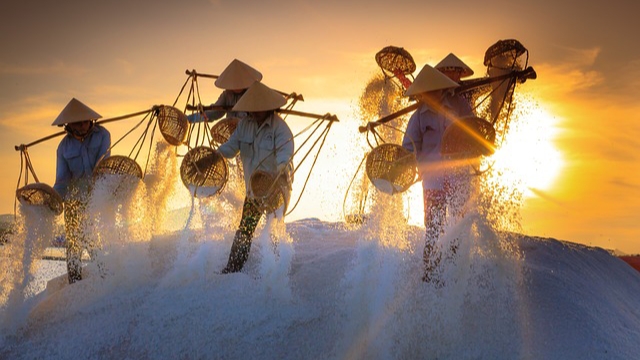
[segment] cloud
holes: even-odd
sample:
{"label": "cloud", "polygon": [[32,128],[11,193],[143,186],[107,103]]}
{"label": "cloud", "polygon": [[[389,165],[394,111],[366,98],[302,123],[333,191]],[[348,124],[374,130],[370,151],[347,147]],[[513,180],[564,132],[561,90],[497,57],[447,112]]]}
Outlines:
{"label": "cloud", "polygon": [[640,184],[628,182],[627,180],[619,177],[616,177],[609,181],[610,183],[611,184],[615,186],[624,188],[626,190],[631,190],[635,192],[636,192],[640,191]]}
{"label": "cloud", "polygon": [[544,97],[562,102],[569,100],[565,96],[580,95],[584,100],[616,104],[619,106],[635,107],[640,93],[640,58],[619,58],[614,61],[610,59],[612,51],[606,52],[599,47],[580,49],[556,46],[552,54],[546,57],[547,61],[534,65],[538,74],[537,88]]}
{"label": "cloud", "polygon": [[74,75],[76,76],[86,74],[87,70],[81,67],[71,66],[63,62],[59,61],[51,64],[33,65],[19,65],[3,63],[0,63],[0,74],[5,75],[50,75],[55,74]]}
{"label": "cloud", "polygon": [[600,149],[602,156],[619,161],[628,162],[639,162],[640,160],[637,151],[639,143],[637,137],[639,132],[628,129],[624,130],[619,129],[609,132],[603,132],[604,138],[602,139],[603,145]]}
{"label": "cloud", "polygon": [[634,59],[629,61],[625,66],[624,64],[620,70],[620,74],[624,74],[624,79],[618,84],[620,92],[626,93],[632,96],[635,102],[637,102],[637,94],[640,94],[640,59]]}
{"label": "cloud", "polygon": [[114,61],[118,69],[119,69],[123,72],[128,75],[130,75],[134,74],[135,70],[135,66],[129,61],[124,59],[118,58],[117,57]]}
{"label": "cloud", "polygon": [[553,62],[548,61],[534,65],[538,76],[536,83],[537,90],[544,94],[549,98],[571,94],[580,91],[586,91],[594,88],[602,84],[605,80],[604,74],[594,69],[594,65],[601,51],[599,47],[584,49],[580,49],[556,46],[553,56]]}
{"label": "cloud", "polygon": [[528,187],[529,190],[540,198],[559,206],[566,208],[568,208],[564,201],[563,201],[559,198],[553,196],[549,193],[537,188],[532,187]]}
{"label": "cloud", "polygon": [[22,108],[22,110],[9,113],[4,116],[0,120],[0,125],[7,130],[4,131],[11,131],[15,133],[34,135],[37,136],[57,128],[49,127],[42,125],[50,125],[60,112],[61,110],[58,104],[43,104],[41,105],[32,106]]}
{"label": "cloud", "polygon": [[601,52],[601,47],[596,47],[585,49],[572,48],[564,46],[557,46],[556,48],[560,50],[561,59],[564,63],[582,67],[586,67],[594,65],[595,62]]}
{"label": "cloud", "polygon": [[576,92],[582,90],[586,90],[591,89],[603,83],[604,77],[601,73],[593,70],[584,69],[572,64],[566,63],[553,65],[549,64],[542,64],[535,67],[539,80],[536,84],[538,89],[546,93],[551,92],[556,95],[564,95]]}
{"label": "cloud", "polygon": [[[15,100],[11,105],[0,108],[0,125],[13,131],[27,134],[42,133],[51,130],[50,125],[71,98],[78,96],[65,92],[48,91]],[[97,84],[81,92],[82,96],[78,98],[104,116],[118,116],[125,113],[119,111],[131,112],[145,109],[156,103],[159,96],[151,90],[145,86],[115,85],[97,83]]]}

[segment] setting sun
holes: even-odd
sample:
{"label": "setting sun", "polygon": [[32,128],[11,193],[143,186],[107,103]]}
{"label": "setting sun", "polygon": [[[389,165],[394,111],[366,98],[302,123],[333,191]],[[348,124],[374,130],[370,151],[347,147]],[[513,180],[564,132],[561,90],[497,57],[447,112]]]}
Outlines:
{"label": "setting sun", "polygon": [[488,160],[492,165],[495,174],[500,177],[499,181],[505,185],[516,186],[526,196],[533,196],[531,189],[538,190],[550,190],[563,165],[561,153],[554,145],[553,141],[557,132],[555,118],[533,100],[520,96],[516,101],[516,108],[506,136],[503,142],[497,144],[497,149],[494,155]]}
{"label": "setting sun", "polygon": [[[557,133],[556,119],[533,99],[516,94],[514,102],[516,106],[510,122],[508,131],[503,141],[497,143],[496,152],[490,157],[484,159],[480,170],[490,168],[492,169],[480,176],[490,177],[488,182],[500,184],[504,187],[514,189],[525,197],[534,197],[536,190],[547,191],[552,187],[562,168],[564,163],[560,152],[555,146],[553,141]],[[406,194],[409,217],[409,222],[416,225],[420,225],[424,222],[422,187],[414,186]]]}

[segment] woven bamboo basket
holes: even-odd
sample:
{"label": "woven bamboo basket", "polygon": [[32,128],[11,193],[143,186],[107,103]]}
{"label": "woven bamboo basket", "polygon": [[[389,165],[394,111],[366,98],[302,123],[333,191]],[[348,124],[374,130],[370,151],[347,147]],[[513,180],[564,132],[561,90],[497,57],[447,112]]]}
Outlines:
{"label": "woven bamboo basket", "polygon": [[482,156],[488,156],[494,153],[495,149],[495,139],[496,135],[494,127],[487,121],[479,117],[469,116],[460,119],[447,127],[443,135],[440,152],[444,156],[454,158],[474,158]]}
{"label": "woven bamboo basket", "polygon": [[162,105],[157,108],[157,118],[160,131],[166,141],[170,144],[176,146],[183,144],[188,132],[189,123],[187,117],[183,112],[176,108],[171,106]]}
{"label": "woven bamboo basket", "polygon": [[366,174],[373,185],[380,191],[391,195],[406,191],[415,181],[417,177],[417,162],[414,154],[403,148],[402,146],[394,144],[383,144],[373,149],[367,156],[366,161]]}
{"label": "woven bamboo basket", "polygon": [[375,54],[375,59],[378,65],[383,69],[395,74],[399,72],[405,75],[412,74],[416,69],[416,65],[411,55],[407,51],[402,48],[393,46],[387,46]]}
{"label": "woven bamboo basket", "polygon": [[500,40],[486,50],[483,65],[490,67],[496,67],[501,69],[516,70],[523,70],[528,60],[528,50],[518,41],[514,39],[509,39],[505,40]]}
{"label": "woven bamboo basket", "polygon": [[211,129],[212,142],[218,145],[224,144],[235,130],[239,121],[238,117],[228,117],[217,122]]}
{"label": "woven bamboo basket", "polygon": [[285,194],[286,180],[284,176],[280,176],[276,182],[273,175],[264,171],[258,170],[251,175],[250,182],[252,198],[257,201],[260,210],[266,213],[272,213],[274,212],[285,204]]}
{"label": "woven bamboo basket", "polygon": [[95,178],[106,175],[114,175],[135,177],[139,179],[143,179],[143,173],[141,168],[136,161],[128,157],[120,155],[113,155],[102,159],[95,168],[93,174]]}
{"label": "woven bamboo basket", "polygon": [[63,210],[63,201],[60,195],[49,185],[42,183],[31,183],[33,184],[28,184],[16,190],[16,197],[21,204],[27,206],[42,206],[48,208],[57,215],[61,214]]}
{"label": "woven bamboo basket", "polygon": [[206,197],[219,194],[223,189],[227,182],[229,174],[228,166],[225,158],[217,151],[209,147],[201,146],[192,149],[186,154],[181,164],[180,173],[183,183],[190,191],[194,197]]}

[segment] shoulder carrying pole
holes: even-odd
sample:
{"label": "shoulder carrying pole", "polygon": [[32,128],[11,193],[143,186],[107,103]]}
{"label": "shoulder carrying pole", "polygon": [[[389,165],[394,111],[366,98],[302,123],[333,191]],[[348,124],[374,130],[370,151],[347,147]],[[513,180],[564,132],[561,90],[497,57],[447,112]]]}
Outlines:
{"label": "shoulder carrying pole", "polygon": [[324,115],[303,112],[289,109],[277,109],[276,112],[292,115],[293,115],[312,118],[316,119],[320,119],[327,120],[333,122],[337,122],[339,121],[336,115],[333,115],[328,113]]}
{"label": "shoulder carrying pole", "polygon": [[[15,148],[16,151],[23,151],[30,147],[43,142],[57,137],[66,134],[66,131],[62,131],[50,135],[27,144],[16,145]],[[156,105],[151,108],[151,109],[138,112],[117,117],[96,121],[96,124],[102,124],[121,120],[133,117],[153,111],[159,107]]]}
{"label": "shoulder carrying pole", "polygon": [[[454,89],[454,93],[458,94],[483,86],[510,78],[516,78],[522,82],[524,82],[528,79],[536,79],[537,75],[535,71],[531,66],[521,71],[515,71],[499,76],[463,81],[461,85]],[[385,123],[415,110],[420,106],[417,102],[405,108],[374,121],[366,124],[368,125],[359,127],[359,131],[362,133],[371,130],[377,126]]]}

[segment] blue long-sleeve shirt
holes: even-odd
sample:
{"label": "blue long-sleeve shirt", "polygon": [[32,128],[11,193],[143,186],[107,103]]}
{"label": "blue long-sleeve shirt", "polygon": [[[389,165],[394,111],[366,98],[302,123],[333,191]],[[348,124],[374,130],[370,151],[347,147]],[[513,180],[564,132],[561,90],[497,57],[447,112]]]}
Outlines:
{"label": "blue long-sleeve shirt", "polygon": [[78,186],[82,190],[87,190],[95,167],[100,159],[104,155],[109,156],[108,150],[111,145],[111,140],[109,131],[103,127],[96,124],[88,135],[81,141],[68,134],[61,141],[57,149],[56,178],[54,189],[65,199],[70,185]]}

